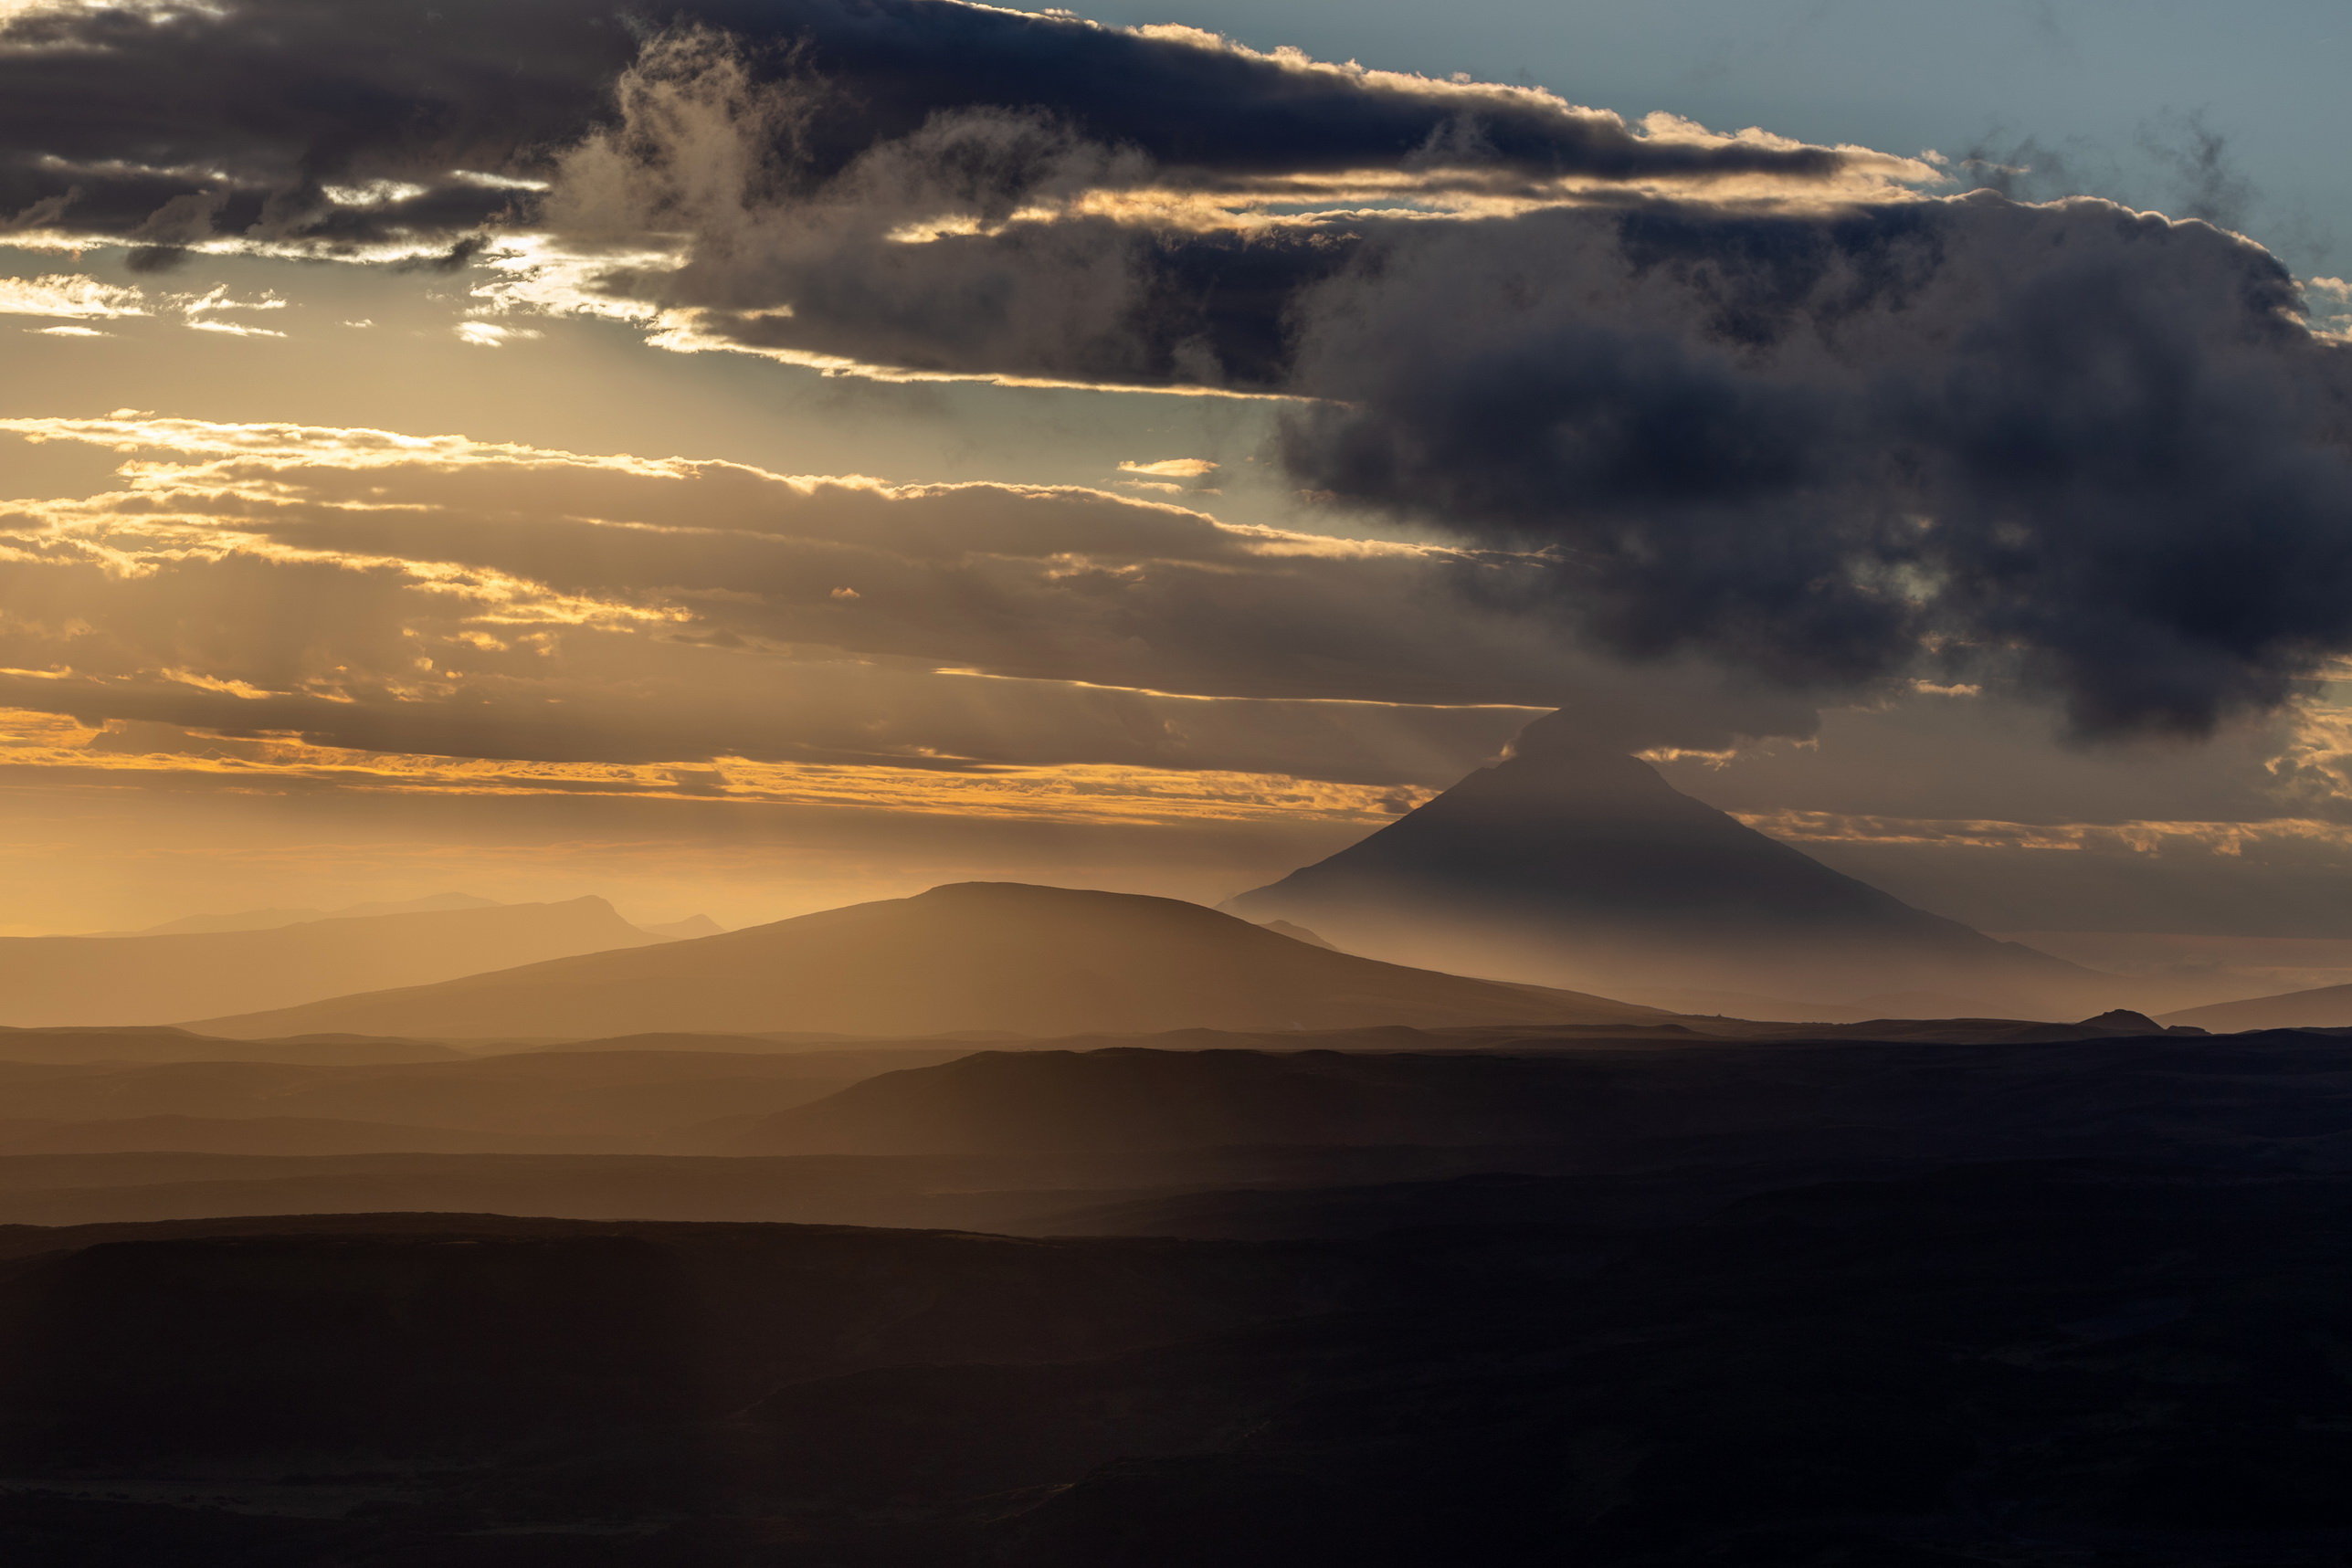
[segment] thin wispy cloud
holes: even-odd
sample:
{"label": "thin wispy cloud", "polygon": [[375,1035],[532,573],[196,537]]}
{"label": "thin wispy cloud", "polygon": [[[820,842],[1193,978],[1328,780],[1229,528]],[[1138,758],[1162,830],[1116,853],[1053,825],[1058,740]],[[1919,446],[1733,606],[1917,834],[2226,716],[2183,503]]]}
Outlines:
{"label": "thin wispy cloud", "polygon": [[106,284],[82,275],[47,275],[31,279],[0,278],[0,313],[74,320],[110,319],[147,314],[141,289]]}
{"label": "thin wispy cloud", "polygon": [[1572,682],[1579,663],[1536,619],[1494,619],[1443,585],[1451,574],[1511,570],[1428,547],[1361,543],[1229,526],[1197,512],[1066,487],[889,485],[869,479],[785,476],[733,464],[594,455],[378,431],[155,418],[125,412],[107,418],[0,420],[18,437],[109,447],[126,456],[114,489],[81,500],[0,505],[0,585],[15,610],[1,637],[0,700],[23,708],[113,720],[269,731],[346,750],[559,763],[675,763],[725,755],[757,763],[892,763],[932,770],[1082,764],[1271,774],[1384,786],[1443,773],[1467,735],[1502,734],[1532,706],[1531,661]]}

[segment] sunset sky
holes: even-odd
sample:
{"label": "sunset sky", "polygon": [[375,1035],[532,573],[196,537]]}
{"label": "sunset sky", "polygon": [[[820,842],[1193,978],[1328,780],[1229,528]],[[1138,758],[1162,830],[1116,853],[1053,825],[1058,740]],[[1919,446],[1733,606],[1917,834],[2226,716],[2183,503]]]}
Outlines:
{"label": "sunset sky", "polygon": [[1223,899],[1363,837],[1563,706],[1692,793],[1922,906],[1999,932],[2074,932],[2085,961],[2197,961],[2240,939],[2322,971],[2352,955],[2352,361],[2341,6],[2015,4],[1970,14],[1919,4],[1113,4],[1074,16],[903,0],[725,0],[644,9],[549,0],[0,4],[0,926],[16,934],[119,929],[198,911],[469,892],[508,900],[604,893],[634,919],[749,922],[979,877]]}

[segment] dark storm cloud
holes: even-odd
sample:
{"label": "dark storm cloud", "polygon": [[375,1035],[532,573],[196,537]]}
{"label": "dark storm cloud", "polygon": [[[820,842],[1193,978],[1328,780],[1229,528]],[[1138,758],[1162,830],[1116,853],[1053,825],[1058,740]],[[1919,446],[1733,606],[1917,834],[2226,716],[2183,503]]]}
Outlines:
{"label": "dark storm cloud", "polygon": [[[659,286],[663,303],[690,308],[698,340],[817,363],[834,362],[907,373],[1281,394],[1290,384],[1292,306],[1300,289],[1337,272],[1364,243],[1366,226],[1296,223],[1250,234],[1157,234],[1102,218],[1020,223],[986,237],[951,236],[912,247],[871,234],[823,246],[780,245],[746,268],[733,256],[716,264],[692,264]],[[768,298],[793,301],[792,312],[701,303],[740,299],[752,270]]]}
{"label": "dark storm cloud", "polygon": [[228,0],[218,5],[64,6],[21,15],[0,27],[0,225],[131,238],[158,259],[199,240],[233,237],[322,247],[440,243],[528,209],[528,194],[462,175],[544,175],[552,154],[581,137],[607,111],[615,81],[657,29],[723,31],[758,80],[822,81],[823,110],[795,126],[791,176],[804,184],[834,177],[877,143],[911,136],[944,114],[1033,112],[1086,142],[1132,152],[1164,182],[1275,181],[1369,167],[1461,168],[1525,179],[1834,175],[1844,157],[1830,149],[1642,137],[1611,115],[1576,109],[1530,90],[1360,73],[1238,50],[1203,34],[1138,32],[933,0],[713,0],[683,6],[584,5],[564,0],[438,5],[417,0]]}
{"label": "dark storm cloud", "polygon": [[2062,700],[2082,731],[2206,730],[2225,713],[2275,706],[2326,658],[2352,649],[2352,366],[2346,349],[2305,330],[2294,281],[2267,252],[2229,235],[2088,201],[2027,208],[1988,195],[1807,219],[1694,211],[1538,215],[1403,243],[1315,298],[1296,384],[1340,399],[1290,418],[1284,457],[1303,481],[1343,502],[1442,519],[1477,538],[1554,552],[1560,604],[1606,644],[1635,657],[1693,649],[1798,684],[1836,685],[1936,665],[2015,673]]}
{"label": "dark storm cloud", "polygon": [[[466,7],[253,0],[211,12],[98,11],[16,24],[0,58],[0,119],[19,225],[102,224],[159,260],[209,237],[451,247],[502,210],[569,261],[501,260],[512,308],[607,308],[657,320],[666,347],[741,349],[839,369],[1274,393],[1311,400],[1286,418],[1281,455],[1303,490],[1548,562],[1544,572],[1464,579],[1512,613],[1538,607],[1619,657],[1703,658],[1797,692],[1827,693],[1955,669],[2017,679],[2063,704],[2082,731],[2204,731],[2230,713],[2273,707],[2352,641],[2352,349],[2305,330],[2294,281],[2266,251],[2232,235],[2086,200],[2028,206],[1992,193],[1928,201],[1900,191],[1921,168],[1870,154],[1622,122],[1518,89],[1392,77],[1251,52],[1180,30],[1137,32],[923,0],[721,1],[638,18],[547,0]],[[2199,209],[2227,216],[2227,163],[2209,138],[2180,168]],[[460,174],[543,178],[544,196]]]}
{"label": "dark storm cloud", "polygon": [[[1113,153],[1047,121],[964,111],[876,144],[804,195],[700,179],[736,134],[786,113],[707,40],[649,54],[623,92],[627,132],[590,142],[565,167],[564,208],[589,230],[678,221],[698,239],[683,266],[647,286],[701,343],[890,370],[1279,392],[1318,401],[1287,416],[1281,456],[1305,490],[1553,559],[1553,605],[1607,649],[1637,658],[1698,653],[1798,689],[1829,693],[1927,672],[2011,677],[2062,703],[2079,731],[2206,731],[2230,713],[2272,708],[2352,641],[2352,474],[2347,457],[2347,349],[2306,330],[2295,281],[2265,250],[2231,234],[2086,200],[2028,206],[1990,193],[1937,200],[1793,189],[1592,192],[1496,216],[1344,212],[1252,223],[1154,222],[1046,197],[1112,184]],[[1018,214],[983,194],[1018,189],[1033,199]]]}
{"label": "dark storm cloud", "polygon": [[[79,8],[19,16],[0,31],[0,210],[16,227],[123,237],[165,249],[226,236],[357,245],[461,234],[509,207],[515,193],[453,174],[504,173],[548,143],[576,135],[605,102],[606,83],[635,48],[608,21],[570,7],[279,3],[212,8]],[[380,181],[414,185],[336,201],[330,192]]]}

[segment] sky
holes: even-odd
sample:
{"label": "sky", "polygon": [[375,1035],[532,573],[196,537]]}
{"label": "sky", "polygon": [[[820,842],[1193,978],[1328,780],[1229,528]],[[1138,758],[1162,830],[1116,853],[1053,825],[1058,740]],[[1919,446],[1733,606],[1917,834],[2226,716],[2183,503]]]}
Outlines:
{"label": "sky", "polygon": [[0,7],[0,931],[121,930],[194,912],[467,892],[511,900],[604,893],[635,919],[749,922],[979,877],[1222,899],[1344,847],[1493,756],[1531,717],[1559,707],[1700,797],[1934,911],[2119,967],[2240,963],[2324,978],[2352,963],[2352,483],[2346,109],[2327,76],[2348,22],[2321,5],[1783,4],[1103,5],[1077,16],[922,3],[715,0],[657,13],[556,0],[35,4]]}

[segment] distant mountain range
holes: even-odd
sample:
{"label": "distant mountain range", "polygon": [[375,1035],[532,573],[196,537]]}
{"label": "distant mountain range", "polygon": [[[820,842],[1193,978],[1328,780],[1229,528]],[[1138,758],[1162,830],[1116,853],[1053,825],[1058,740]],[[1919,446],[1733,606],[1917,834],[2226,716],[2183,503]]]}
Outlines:
{"label": "distant mountain range", "polygon": [[688,940],[723,933],[726,929],[707,915],[698,914],[680,921],[645,924],[640,928],[658,936],[672,940]]}
{"label": "distant mountain range", "polygon": [[2191,1026],[2217,1033],[2267,1029],[2352,1027],[2352,984],[2340,984],[2189,1008],[2163,1016],[2165,1024]]}
{"label": "distant mountain range", "polygon": [[487,906],[305,921],[269,929],[98,937],[0,938],[0,1025],[19,1026],[165,1025],[195,1016],[278,1008],[360,991],[423,984],[564,956],[660,944],[666,940],[627,923],[604,899],[590,897],[559,902]]}
{"label": "distant mountain range", "polygon": [[[231,1042],[174,1027],[150,1026],[116,1027],[75,1026],[41,1029],[0,1028],[0,1073],[14,1063],[64,1066],[206,1063],[281,1063],[316,1066],[385,1064],[469,1059],[470,1053],[433,1041],[339,1035]],[[0,1095],[0,1102],[13,1111],[21,1108]]]}
{"label": "distant mountain range", "polygon": [[1556,713],[1526,728],[1507,756],[1337,855],[1229,901],[1222,913],[1176,900],[1011,884],[962,884],[730,932],[704,916],[638,928],[597,899],[505,906],[459,892],[394,904],[197,916],[137,933],[0,940],[0,1026],[175,1024],[234,1038],[332,1034],[461,1039],[563,1039],[643,1033],[783,1033],[901,1037],[962,1032],[1021,1036],[1536,1024],[1626,1025],[1703,1015],[1825,1024],[1901,1018],[2078,1019],[2123,1006],[2210,1028],[2352,1024],[2352,986],[2178,1013],[2215,994],[2175,980],[2107,975],[1912,907],[1672,788],[1647,763],[1589,742]]}
{"label": "distant mountain range", "polygon": [[[237,1042],[215,1042],[212,1060],[154,1062],[94,1059],[74,1064],[0,1059],[0,1156],[149,1151],[235,1154],[331,1154],[376,1152],[705,1153],[739,1124],[826,1096],[861,1077],[955,1058],[958,1047],[777,1052],[603,1051],[471,1056],[448,1048],[373,1059],[268,1060],[268,1045],[248,1058]],[[0,1034],[0,1053],[18,1038]]]}
{"label": "distant mountain range", "polygon": [[1563,714],[1529,725],[1509,754],[1353,847],[1223,906],[1249,920],[1296,921],[1347,951],[1460,972],[1618,994],[1679,987],[1846,1005],[1863,1014],[1939,1014],[2072,1018],[2117,1006],[2178,1005],[2162,981],[2122,980],[2009,942],[1910,906],[1673,789],[1646,763],[1582,740]]}
{"label": "distant mountain range", "polygon": [[752,1032],[790,1030],[906,1037],[971,1029],[1044,1036],[1207,1027],[1240,1029],[1345,1028],[1373,1025],[1609,1024],[1663,1021],[1672,1015],[1579,993],[1469,979],[1355,957],[1181,900],[1016,884],[965,883],[691,941],[565,958],[427,984],[198,1021],[188,1027],[236,1038],[332,1032],[450,1038],[610,1036],[640,1031]]}
{"label": "distant mountain range", "polygon": [[[133,931],[102,931],[80,934],[110,938],[209,933],[277,929],[313,921],[501,907],[499,901],[461,892],[448,892],[404,900],[362,902],[333,909],[302,907],[258,909],[224,913],[191,915]],[[674,921],[640,923],[638,928],[657,936],[676,940],[718,934],[726,929],[704,913]]]}
{"label": "distant mountain range", "polygon": [[453,891],[407,900],[363,902],[331,910],[303,907],[258,909],[227,913],[192,915],[133,931],[87,933],[105,937],[153,936],[267,930],[319,921],[496,907],[497,900]]}

